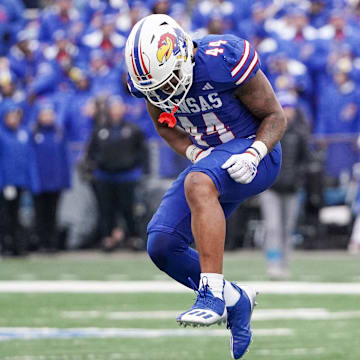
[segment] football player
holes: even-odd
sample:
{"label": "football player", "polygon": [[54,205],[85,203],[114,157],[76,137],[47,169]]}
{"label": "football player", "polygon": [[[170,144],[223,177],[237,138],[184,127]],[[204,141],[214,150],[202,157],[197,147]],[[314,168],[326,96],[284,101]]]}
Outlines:
{"label": "football player", "polygon": [[[242,287],[225,280],[222,274],[226,219],[236,207],[246,199],[267,189],[276,179],[281,163],[281,150],[279,141],[286,127],[284,114],[267,79],[261,70],[258,55],[249,42],[232,35],[208,35],[201,39],[193,41],[173,19],[166,15],[151,15],[140,20],[133,28],[127,40],[125,54],[129,75],[129,85],[133,94],[146,99],[148,111],[158,132],[176,152],[188,158],[193,163],[180,174],[164,196],[157,211],[148,225],[148,253],[155,264],[170,276],[186,286],[195,288],[198,294],[196,302],[191,308],[178,316],[177,320],[181,325],[205,326],[226,321],[231,331],[231,351],[233,358],[238,359],[245,353],[251,341],[250,319],[255,301],[256,292],[253,288]],[[189,246],[195,240],[197,252]]]}

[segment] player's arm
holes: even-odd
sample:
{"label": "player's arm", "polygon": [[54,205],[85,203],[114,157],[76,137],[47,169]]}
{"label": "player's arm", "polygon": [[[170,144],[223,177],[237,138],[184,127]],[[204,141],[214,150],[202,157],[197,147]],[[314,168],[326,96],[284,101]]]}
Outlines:
{"label": "player's arm", "polygon": [[170,128],[167,124],[158,122],[160,115],[163,111],[146,100],[146,104],[148,112],[153,121],[155,128],[159,134],[169,145],[174,151],[183,156],[188,158],[191,162],[195,163],[206,156],[211,152],[212,148],[207,149],[209,150],[204,151],[194,145],[185,131],[179,127]]}
{"label": "player's arm", "polygon": [[238,87],[235,91],[235,95],[261,123],[257,131],[255,141],[260,141],[265,144],[265,145],[269,153],[280,140],[286,128],[286,124],[287,122],[283,111],[268,80],[260,68],[254,77],[249,80],[246,84]]}
{"label": "player's arm", "polygon": [[257,173],[257,168],[260,162],[273,148],[280,140],[286,128],[286,119],[283,111],[279,103],[269,82],[261,70],[259,69],[253,77],[246,83],[236,88],[235,95],[261,123],[257,131],[255,141],[244,153],[233,155],[222,165],[222,168],[227,170],[230,176],[237,182],[247,184],[251,182],[255,177]]}

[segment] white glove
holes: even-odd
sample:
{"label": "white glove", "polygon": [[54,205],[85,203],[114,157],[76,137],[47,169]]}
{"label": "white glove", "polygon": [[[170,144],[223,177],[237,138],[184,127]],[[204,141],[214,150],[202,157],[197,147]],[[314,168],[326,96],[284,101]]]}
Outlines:
{"label": "white glove", "polygon": [[255,141],[252,146],[247,149],[245,153],[232,155],[222,166],[222,169],[227,169],[230,176],[236,182],[244,184],[248,184],[253,181],[257,173],[257,168],[262,158],[266,155],[267,151],[265,144],[259,141]]}
{"label": "white glove", "polygon": [[200,148],[195,145],[190,145],[186,150],[186,157],[194,164],[206,157],[211,153],[214,148],[212,147],[207,148],[209,149],[204,150]]}

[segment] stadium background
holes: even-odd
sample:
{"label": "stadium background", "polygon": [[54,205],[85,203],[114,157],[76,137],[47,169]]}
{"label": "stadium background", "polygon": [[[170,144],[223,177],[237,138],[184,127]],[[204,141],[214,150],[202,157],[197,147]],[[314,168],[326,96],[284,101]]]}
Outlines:
{"label": "stadium background", "polygon": [[[264,239],[262,222],[257,199],[247,202],[229,221],[227,240],[224,270],[227,278],[256,284],[263,294],[254,319],[255,340],[247,359],[359,359],[359,259],[346,252],[358,213],[359,151],[358,140],[360,125],[359,99],[360,61],[360,2],[355,0],[275,1],[183,1],[65,0],[43,1],[0,0],[0,166],[1,208],[0,343],[0,359],[14,360],[157,359],[228,359],[228,334],[223,331],[180,333],[173,318],[191,300],[191,295],[178,288],[153,266],[142,251],[145,246],[145,226],[165,190],[188,162],[173,153],[155,133],[142,100],[130,96],[127,90],[123,51],[127,35],[136,20],[152,12],[169,13],[195,38],[210,33],[233,33],[247,39],[257,48],[263,68],[283,104],[301,110],[307,125],[311,159],[304,175],[303,189],[298,194],[299,218],[293,241],[298,249],[292,258],[290,282],[268,284],[261,248]],[[128,175],[137,187],[133,204],[137,235],[122,239],[129,226],[121,217],[113,235],[121,240],[109,245],[103,241],[98,207],[96,183],[105,179],[85,161],[93,130],[112,105],[130,122],[138,126],[144,134],[146,154]],[[38,199],[53,210],[50,228],[40,229],[36,221]],[[39,113],[55,122],[48,133],[39,132]],[[10,113],[20,120],[14,131],[4,122]],[[115,252],[103,254],[100,249]]]}

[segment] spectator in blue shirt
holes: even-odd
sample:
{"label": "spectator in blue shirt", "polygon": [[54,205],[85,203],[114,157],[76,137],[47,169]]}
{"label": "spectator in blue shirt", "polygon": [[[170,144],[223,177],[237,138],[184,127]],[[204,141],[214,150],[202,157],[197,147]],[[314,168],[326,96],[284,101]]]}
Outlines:
{"label": "spectator in blue shirt", "polygon": [[19,211],[21,196],[25,189],[29,188],[30,184],[30,172],[29,168],[30,158],[29,134],[22,125],[22,119],[23,113],[21,108],[16,103],[8,102],[6,107],[2,111],[0,138],[0,157],[1,201],[2,205],[1,212],[1,219],[3,231],[0,235],[1,239],[1,248],[3,253],[8,253],[14,255],[20,255],[25,252],[24,237],[21,233],[21,226],[19,218]]}
{"label": "spectator in blue shirt", "polygon": [[356,1],[357,2],[347,2],[345,10],[347,15],[347,23],[351,26],[356,29],[358,26],[360,19],[360,2]]}
{"label": "spectator in blue shirt", "polygon": [[106,60],[108,65],[113,66],[117,65],[118,63],[122,61],[123,54],[123,49],[125,45],[126,38],[120,34],[116,30],[116,17],[110,14],[103,17],[101,26],[93,31],[87,33],[82,37],[80,42],[82,51],[87,58],[92,51],[98,49],[102,51],[102,55],[104,56]]}
{"label": "spectator in blue shirt", "polygon": [[104,96],[109,96],[113,94],[119,94],[120,80],[120,73],[118,68],[112,68],[108,65],[105,54],[101,49],[96,49],[91,51],[90,55],[90,59],[89,68],[92,79],[92,85],[91,89],[94,94]]}
{"label": "spectator in blue shirt", "polygon": [[25,101],[26,95],[24,89],[19,86],[19,82],[17,78],[14,73],[9,70],[4,71],[0,71],[0,110],[2,107],[4,102],[11,100],[11,101],[20,104],[23,108],[25,105]]}
{"label": "spectator in blue shirt", "polygon": [[150,11],[147,5],[147,3],[140,0],[135,0],[133,1],[129,1],[131,22],[132,25],[135,25],[137,21],[138,21],[143,17],[149,15]]}
{"label": "spectator in blue shirt", "polygon": [[168,14],[170,9],[170,1],[168,0],[148,0],[147,3],[150,10],[153,14]]}
{"label": "spectator in blue shirt", "polygon": [[119,33],[125,36],[129,33],[133,24],[129,15],[129,6],[128,2],[124,1],[96,0],[94,0],[87,3],[82,11],[83,19],[84,23],[88,25],[87,32],[91,32],[97,30],[102,26],[104,17],[109,15],[115,18],[116,26]]}
{"label": "spectator in blue shirt", "polygon": [[351,174],[353,164],[357,161],[357,150],[354,144],[357,137],[360,131],[360,113],[359,109],[360,99],[360,92],[355,81],[353,81],[350,75],[351,67],[351,60],[345,57],[339,60],[333,68],[333,80],[327,84],[319,95],[319,100],[318,113],[315,128],[315,134],[317,138],[322,140],[326,145],[326,168],[328,175],[339,178],[341,174],[345,172]]}
{"label": "spectator in blue shirt", "polygon": [[217,3],[209,0],[202,0],[196,4],[192,14],[192,28],[194,31],[206,28],[209,21],[209,16],[216,14],[223,19],[223,28],[224,32],[228,33],[232,33],[236,34],[239,20],[241,17],[241,6],[233,1],[225,0],[218,1]]}
{"label": "spectator in blue shirt", "polygon": [[329,14],[327,18],[327,22],[324,26],[320,28],[318,34],[320,39],[325,42],[325,46],[326,44],[329,49],[336,47],[341,47],[345,44],[349,45],[358,56],[360,52],[358,48],[359,42],[360,37],[358,33],[358,29],[352,26],[347,22],[343,12],[341,9],[333,9]]}
{"label": "spectator in blue shirt", "polygon": [[92,80],[89,73],[85,68],[79,67],[75,67],[70,71],[70,76],[75,85],[76,89],[75,93],[68,99],[67,111],[66,112],[65,123],[68,131],[69,141],[71,145],[71,163],[75,163],[78,159],[88,141],[94,127],[95,105],[95,97],[91,89],[91,82]]}
{"label": "spectator in blue shirt", "polygon": [[127,12],[129,8],[129,1],[122,1],[100,0],[87,1],[87,3],[83,9],[83,15],[86,22],[88,25],[92,20],[95,14],[110,14],[115,15],[121,13]]}
{"label": "spectator in blue shirt", "polygon": [[0,56],[7,54],[8,50],[15,40],[17,32],[19,32],[25,24],[24,13],[24,6],[21,0],[0,0]]}
{"label": "spectator in blue shirt", "polygon": [[73,0],[55,0],[55,5],[46,9],[41,12],[40,20],[39,41],[46,43],[51,44],[53,34],[58,30],[64,30],[73,40],[77,39],[84,29],[84,25],[77,10],[76,9],[73,4]]}
{"label": "spectator in blue shirt", "polygon": [[360,44],[359,37],[354,29],[349,26],[340,15],[338,10],[333,10],[327,24],[318,30],[319,38],[317,42],[316,56],[313,57],[312,64],[315,93],[320,100],[327,91],[329,83],[333,83],[333,68],[340,62],[343,64],[347,62],[353,70],[350,71],[355,71],[354,60],[359,55],[359,46]]}
{"label": "spectator in blue shirt", "polygon": [[92,79],[85,63],[83,66],[78,66],[71,69],[70,76],[75,85],[76,91],[72,95],[67,98],[65,124],[69,140],[68,147],[69,158],[72,183],[71,189],[65,192],[62,198],[60,210],[60,221],[63,227],[67,228],[67,235],[66,244],[69,249],[79,248],[93,242],[93,235],[97,217],[96,208],[96,201],[88,183],[83,180],[79,175],[78,167],[79,159],[83,157],[85,149],[94,126],[96,109],[96,98],[91,89]]}
{"label": "spectator in blue shirt", "polygon": [[264,39],[269,35],[265,29],[265,22],[268,17],[267,11],[267,7],[265,3],[257,1],[251,7],[251,12],[249,17],[246,17],[239,22],[237,31],[239,36],[246,39],[251,42],[256,47],[260,39]]}
{"label": "spectator in blue shirt", "polygon": [[40,46],[39,42],[33,38],[33,33],[27,29],[25,29],[17,33],[16,42],[10,49],[8,57],[9,59],[11,69],[16,75],[21,82],[23,86],[26,86],[32,82],[35,76],[37,67],[43,58],[43,55]]}
{"label": "spectator in blue shirt", "polygon": [[32,125],[31,138],[32,154],[33,158],[31,163],[32,171],[35,175],[31,185],[31,189],[33,194],[36,223],[36,231],[39,241],[40,248],[47,250],[55,250],[57,247],[56,224],[57,205],[62,191],[70,186],[69,164],[67,156],[66,141],[67,140],[64,125],[56,118],[55,105],[51,102],[37,103],[38,110],[36,122]]}
{"label": "spectator in blue shirt", "polygon": [[307,12],[309,20],[310,25],[318,29],[319,28],[325,25],[330,12],[332,7],[332,0],[311,0],[309,6],[309,8]]}
{"label": "spectator in blue shirt", "polygon": [[38,98],[52,96],[57,97],[59,102],[65,101],[68,95],[74,92],[74,85],[70,78],[70,72],[75,63],[80,61],[78,47],[67,36],[65,31],[61,30],[57,30],[53,35],[54,44],[45,48],[41,59],[36,66],[34,79],[27,85],[28,95],[28,99],[31,104]]}
{"label": "spectator in blue shirt", "polygon": [[297,100],[297,107],[303,111],[305,118],[312,123],[314,115],[312,109],[312,102],[311,102],[313,94],[312,82],[307,67],[299,61],[291,58],[284,52],[278,52],[268,56],[266,65],[267,71],[267,75],[276,92],[290,92]]}
{"label": "spectator in blue shirt", "polygon": [[41,96],[48,96],[56,91],[60,79],[59,77],[59,73],[56,71],[54,62],[50,62],[43,58],[39,63],[36,69],[35,75],[33,80],[27,87],[28,102],[32,105],[36,99]]}
{"label": "spectator in blue shirt", "polygon": [[306,12],[302,9],[298,7],[291,7],[288,11],[285,17],[286,21],[286,29],[280,27],[277,34],[282,42],[282,47],[290,57],[298,60],[308,66],[311,64],[312,59],[315,55],[317,35],[317,30],[313,27],[309,25],[309,21]]}

